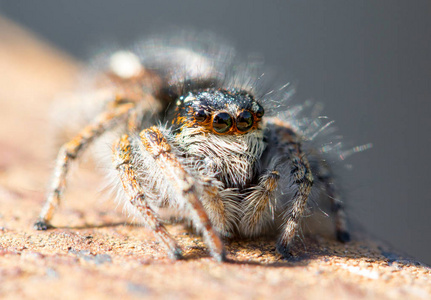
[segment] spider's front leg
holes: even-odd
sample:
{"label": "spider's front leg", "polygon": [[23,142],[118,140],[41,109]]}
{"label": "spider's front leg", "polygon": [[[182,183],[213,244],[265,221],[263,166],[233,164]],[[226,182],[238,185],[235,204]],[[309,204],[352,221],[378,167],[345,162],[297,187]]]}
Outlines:
{"label": "spider's front leg", "polygon": [[139,133],[142,145],[142,155],[149,155],[152,157],[155,167],[154,169],[158,169],[167,185],[167,186],[174,194],[170,196],[173,196],[189,210],[192,217],[193,223],[197,225],[202,231],[206,243],[209,247],[212,255],[216,260],[221,261],[225,260],[225,253],[223,244],[215,229],[213,227],[203,205],[200,200],[201,188],[196,180],[188,172],[181,163],[180,159],[174,153],[173,148],[168,142],[166,138],[159,128],[154,126]]}
{"label": "spider's front leg", "polygon": [[250,192],[243,201],[244,212],[240,224],[240,229],[248,236],[254,236],[260,234],[267,224],[274,219],[275,202],[276,192],[279,182],[280,174],[276,166],[276,160],[273,160],[272,162],[260,176],[258,184],[250,188]]}
{"label": "spider's front leg", "polygon": [[249,235],[258,234],[266,224],[264,224],[275,217],[267,214],[274,214],[275,199],[280,196],[279,187],[280,180],[286,169],[290,170],[289,180],[290,184],[294,189],[294,195],[290,202],[290,208],[282,215],[283,221],[283,227],[277,245],[278,252],[285,256],[290,256],[288,251],[289,247],[297,233],[300,222],[306,210],[307,201],[313,184],[313,178],[309,163],[301,149],[300,143],[294,132],[286,126],[282,125],[269,124],[273,133],[268,139],[268,145],[274,145],[275,148],[270,150],[267,156],[270,160],[267,166],[263,166],[266,170],[262,174],[257,185],[251,189],[251,193],[246,198],[244,202],[245,208],[245,212],[241,224],[244,231]]}
{"label": "spider's front leg", "polygon": [[277,244],[277,251],[285,256],[290,256],[288,249],[295,236],[301,220],[306,210],[307,201],[309,197],[313,183],[313,177],[308,160],[307,159],[301,149],[299,143],[293,142],[287,147],[290,155],[291,175],[291,183],[296,189],[291,202],[291,208],[284,215],[285,224]]}
{"label": "spider's front leg", "polygon": [[212,224],[216,227],[220,234],[228,237],[232,235],[236,228],[235,222],[240,214],[239,199],[238,192],[234,189],[221,188],[222,184],[213,178],[205,184],[203,196],[201,199],[203,205],[207,212]]}
{"label": "spider's front leg", "polygon": [[155,235],[166,247],[171,257],[175,259],[179,259],[182,258],[182,250],[177,244],[160,221],[157,215],[149,205],[145,197],[144,189],[138,181],[139,177],[135,169],[132,148],[130,139],[128,135],[125,135],[113,146],[114,156],[113,162],[118,172],[124,190],[129,198],[130,203],[138,210],[142,218],[141,221],[151,229],[152,229]]}
{"label": "spider's front leg", "polygon": [[54,176],[47,198],[37,221],[34,225],[34,228],[38,230],[45,230],[50,227],[49,223],[53,216],[55,209],[59,206],[61,197],[66,187],[66,178],[71,162],[79,157],[79,156],[88,145],[107,130],[116,124],[120,117],[127,117],[128,113],[134,108],[134,103],[127,103],[116,106],[113,108],[100,114],[93,123],[84,128],[80,133],[71,140],[63,145],[60,149],[57,158],[55,167]]}

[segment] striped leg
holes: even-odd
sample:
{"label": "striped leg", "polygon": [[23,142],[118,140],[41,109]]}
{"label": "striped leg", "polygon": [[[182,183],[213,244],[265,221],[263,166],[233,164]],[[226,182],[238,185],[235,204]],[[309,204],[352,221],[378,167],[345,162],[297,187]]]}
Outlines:
{"label": "striped leg", "polygon": [[335,230],[337,239],[342,242],[350,242],[350,235],[347,223],[347,216],[345,211],[343,202],[340,199],[335,186],[333,182],[333,177],[329,169],[329,167],[324,165],[318,172],[325,174],[319,174],[318,178],[324,185],[327,195],[329,198],[331,203],[331,207],[334,214],[335,222]]}
{"label": "striped leg", "polygon": [[38,221],[34,224],[34,228],[38,230],[46,230],[50,226],[49,223],[53,216],[55,209],[59,206],[61,197],[66,187],[66,176],[70,166],[71,161],[77,159],[82,153],[85,148],[98,137],[113,126],[115,125],[119,118],[126,117],[129,112],[135,105],[131,103],[123,104],[102,113],[97,117],[94,123],[84,128],[83,131],[70,141],[66,143],[60,148],[56,163],[52,184],[45,203],[39,216]]}
{"label": "striped leg", "polygon": [[114,146],[114,155],[113,162],[118,172],[123,187],[130,200],[130,202],[139,212],[142,218],[141,221],[153,231],[156,237],[167,249],[170,256],[175,259],[179,259],[182,258],[182,251],[163,225],[156,214],[146,201],[146,197],[144,193],[144,189],[138,181],[138,176],[132,164],[132,149],[129,137],[125,134]]}
{"label": "striped leg", "polygon": [[299,138],[295,134],[287,125],[280,122],[272,125],[274,134],[269,141],[270,144],[278,145],[275,154],[272,159],[275,163],[276,168],[283,177],[288,169],[291,174],[286,174],[289,178],[291,185],[288,189],[294,189],[294,195],[289,203],[289,207],[286,212],[282,215],[283,219],[283,228],[277,243],[277,248],[278,252],[285,256],[290,256],[288,251],[289,247],[297,233],[300,222],[306,210],[308,198],[313,184],[313,177],[308,160],[302,151]]}
{"label": "striped leg", "polygon": [[199,200],[196,181],[184,168],[178,158],[173,152],[171,147],[163,134],[157,127],[154,126],[141,132],[140,136],[144,151],[148,152],[153,158],[158,170],[171,190],[176,194],[174,196],[188,208],[192,217],[194,224],[198,225],[202,231],[206,243],[209,247],[212,255],[216,260],[221,261],[225,260],[225,254],[223,244],[221,240],[212,225],[203,205]]}
{"label": "striped leg", "polygon": [[277,244],[277,250],[285,256],[289,256],[288,248],[296,235],[300,222],[306,210],[307,201],[310,193],[313,182],[313,178],[308,161],[300,149],[299,144],[296,144],[290,152],[291,156],[291,179],[292,183],[296,188],[296,190],[291,203],[291,207],[284,217],[285,219],[285,224]]}
{"label": "striped leg", "polygon": [[264,173],[261,177],[258,185],[254,187],[252,192],[245,200],[246,207],[244,216],[241,222],[241,226],[246,234],[251,235],[260,233],[261,229],[265,227],[265,221],[272,220],[274,216],[266,216],[269,214],[274,214],[274,210],[273,206],[276,195],[276,190],[279,185],[280,173],[285,166],[284,161],[290,164],[292,186],[294,186],[296,190],[291,202],[288,210],[283,216],[283,227],[277,245],[278,252],[285,256],[289,256],[289,247],[297,233],[300,222],[306,210],[307,201],[313,184],[313,179],[307,159],[303,155],[298,144],[290,142],[287,148],[290,148],[288,157],[282,155],[274,160],[279,162],[272,168]]}

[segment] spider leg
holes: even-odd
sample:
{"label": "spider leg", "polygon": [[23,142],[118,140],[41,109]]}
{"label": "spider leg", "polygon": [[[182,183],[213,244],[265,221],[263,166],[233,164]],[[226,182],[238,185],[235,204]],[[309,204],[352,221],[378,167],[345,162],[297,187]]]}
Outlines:
{"label": "spider leg", "polygon": [[244,209],[244,213],[240,225],[241,231],[248,235],[252,236],[260,233],[265,226],[265,222],[268,222],[274,219],[274,208],[275,192],[278,186],[280,177],[279,171],[276,170],[275,166],[272,166],[265,171],[260,177],[257,185],[251,188],[251,191],[243,201]]}
{"label": "spider leg", "polygon": [[295,236],[300,222],[306,210],[307,201],[310,194],[313,183],[313,178],[307,158],[302,153],[298,144],[297,150],[293,152],[292,163],[292,170],[291,172],[293,184],[296,185],[296,191],[292,200],[292,207],[285,216],[286,222],[284,226],[283,231],[277,243],[277,250],[281,253],[285,255],[287,254],[288,248]]}
{"label": "spider leg", "polygon": [[186,171],[162,132],[155,126],[144,130],[140,133],[140,137],[142,145],[142,150],[152,156],[153,160],[167,184],[174,194],[173,196],[189,210],[194,224],[198,225],[202,231],[206,244],[209,246],[211,254],[216,260],[221,261],[225,260],[225,253],[222,241],[213,227],[203,205],[198,197],[199,189],[199,185],[193,177]]}
{"label": "spider leg", "polygon": [[[281,174],[287,170],[290,170],[289,182],[293,189],[294,194],[289,204],[289,209],[282,214],[283,224],[281,233],[277,243],[277,251],[285,256],[289,256],[289,247],[297,233],[298,227],[307,207],[307,202],[313,183],[313,177],[308,160],[301,148],[300,138],[290,129],[288,125],[280,122],[275,124],[268,124],[268,127],[274,126],[270,131],[275,133],[268,137],[268,144],[275,145],[274,153],[269,153],[272,161],[269,165],[273,164],[275,168],[269,171],[277,171]],[[266,181],[264,176],[262,180],[263,185],[275,190],[276,185],[273,176],[267,176]],[[266,194],[271,196],[271,193]]]}
{"label": "spider leg", "polygon": [[182,258],[182,251],[175,241],[160,221],[157,215],[149,205],[146,198],[143,187],[141,185],[138,181],[138,175],[133,165],[133,154],[130,139],[128,135],[123,135],[118,142],[113,145],[114,157],[113,162],[118,172],[124,190],[129,198],[130,203],[139,211],[142,217],[142,222],[150,228],[152,229],[155,235],[166,247],[171,257],[175,259],[179,259]]}
{"label": "spider leg", "polygon": [[344,242],[350,242],[350,235],[347,223],[347,217],[344,206],[336,189],[331,171],[329,167],[326,163],[322,162],[319,167],[318,173],[318,178],[323,184],[331,203],[331,208],[334,214],[335,222],[335,226],[336,236],[339,241]]}
{"label": "spider leg", "polygon": [[211,222],[223,236],[230,236],[235,229],[237,219],[240,214],[239,200],[238,192],[233,189],[224,189],[219,187],[216,180],[210,180],[206,186],[205,184],[203,195],[201,199],[204,207],[207,212]]}
{"label": "spider leg", "polygon": [[66,187],[66,176],[71,162],[79,157],[83,150],[97,138],[107,130],[116,124],[119,118],[123,117],[127,117],[128,113],[134,108],[134,103],[127,103],[123,104],[120,104],[98,115],[94,122],[86,127],[76,136],[71,140],[63,145],[60,149],[57,158],[55,167],[54,176],[48,196],[37,221],[34,225],[34,228],[38,230],[45,230],[49,228],[49,221],[52,219],[55,209],[59,206],[61,197]]}
{"label": "spider leg", "polygon": [[308,160],[302,152],[299,143],[293,143],[290,152],[291,175],[292,185],[296,185],[296,190],[291,203],[293,205],[284,217],[285,221],[285,224],[277,244],[277,250],[284,255],[289,255],[287,252],[289,247],[295,236],[300,222],[306,210],[306,206],[313,182],[313,177]]}

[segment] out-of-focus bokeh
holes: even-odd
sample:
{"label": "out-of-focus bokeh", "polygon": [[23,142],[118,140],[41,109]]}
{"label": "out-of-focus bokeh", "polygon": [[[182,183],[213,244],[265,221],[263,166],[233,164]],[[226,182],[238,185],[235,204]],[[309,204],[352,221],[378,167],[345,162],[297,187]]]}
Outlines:
{"label": "out-of-focus bokeh", "polygon": [[257,53],[262,55],[269,66],[274,66],[278,73],[287,75],[285,81],[294,80],[298,85],[297,99],[312,99],[324,103],[326,115],[335,121],[345,139],[353,144],[374,143],[373,149],[353,156],[347,161],[354,166],[348,177],[347,205],[352,219],[374,235],[391,243],[397,248],[431,265],[431,217],[430,147],[431,79],[431,1],[261,1],[114,1],[14,1],[0,0],[0,13],[30,29],[53,44],[80,59],[86,59],[99,48],[112,43],[128,45],[137,39],[165,30],[187,28],[212,31],[230,40],[244,54]]}

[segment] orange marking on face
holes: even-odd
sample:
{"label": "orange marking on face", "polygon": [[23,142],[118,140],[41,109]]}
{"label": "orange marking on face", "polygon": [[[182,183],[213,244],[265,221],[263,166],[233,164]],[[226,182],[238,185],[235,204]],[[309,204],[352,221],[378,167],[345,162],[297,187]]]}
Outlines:
{"label": "orange marking on face", "polygon": [[176,124],[182,126],[180,127],[187,128],[198,127],[202,128],[202,132],[209,132],[214,133],[218,135],[242,135],[253,131],[260,128],[261,124],[261,118],[258,118],[253,112],[249,112],[253,115],[253,124],[251,128],[246,131],[241,131],[237,128],[236,121],[236,117],[232,117],[232,125],[228,131],[222,133],[215,131],[213,127],[214,117],[223,111],[216,111],[205,119],[205,121],[201,122],[197,121],[193,116],[193,114],[188,114],[193,117],[189,117],[177,116],[174,120]]}

